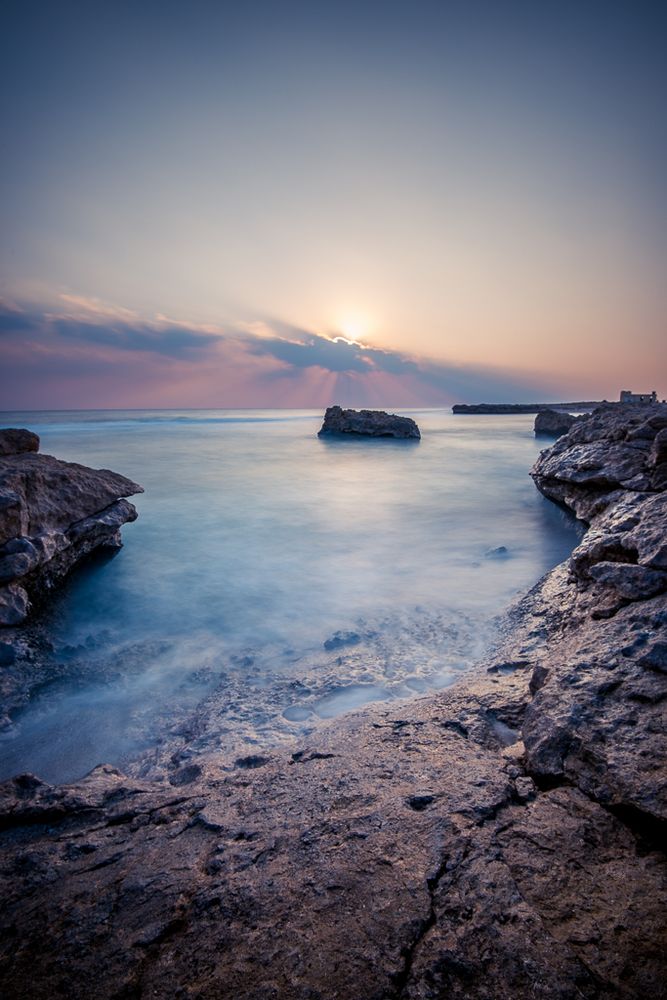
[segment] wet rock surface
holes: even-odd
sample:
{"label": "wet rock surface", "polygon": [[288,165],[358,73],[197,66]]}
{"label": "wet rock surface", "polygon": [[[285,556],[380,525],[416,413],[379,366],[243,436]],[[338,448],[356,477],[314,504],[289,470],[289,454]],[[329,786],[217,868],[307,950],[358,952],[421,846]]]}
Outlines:
{"label": "wet rock surface", "polygon": [[421,437],[418,426],[412,418],[385,413],[385,411],[344,409],[339,406],[327,407],[322,427],[319,432],[319,436],[336,435],[358,435],[374,437],[387,437],[405,439],[417,439]]}
{"label": "wet rock surface", "polygon": [[0,626],[17,626],[25,620],[33,602],[41,600],[78,563],[96,549],[104,546],[114,550],[121,546],[120,529],[123,524],[136,519],[136,508],[124,498],[143,491],[141,487],[124,477],[108,470],[96,470],[38,453],[39,438],[27,430],[8,429],[0,431]]}
{"label": "wet rock surface", "polygon": [[[667,871],[664,854],[665,782],[664,714],[667,661],[667,593],[620,598],[619,583],[589,572],[602,563],[662,573],[661,488],[623,486],[610,466],[625,473],[626,459],[612,448],[604,467],[604,415],[594,414],[584,441],[584,421],[540,458],[534,471],[540,489],[568,492],[592,525],[570,560],[552,572],[508,614],[495,652],[452,688],[413,701],[369,707],[312,731],[298,746],[235,756],[185,745],[155,780],[130,777],[105,764],[74,785],[53,787],[32,776],[17,777],[0,787],[2,837],[0,970],[6,997],[41,997],[365,998],[631,998],[667,996],[665,950]],[[587,444],[603,462],[596,482],[585,486],[571,454]],[[654,483],[654,436],[629,438],[646,443],[639,472]],[[635,562],[609,558],[612,542],[617,553],[637,550]],[[614,416],[606,425],[614,436],[623,429]]]}
{"label": "wet rock surface", "polygon": [[[49,720],[69,711],[77,731],[65,741],[56,721],[54,735],[60,755],[28,766],[49,780],[54,776],[48,768],[54,763],[59,782],[80,777],[104,756],[89,757],[88,745],[102,740],[102,731],[113,733],[106,756],[129,775],[154,780],[167,776],[174,761],[214,751],[231,758],[281,745],[297,748],[296,740],[310,735],[325,719],[335,717],[370,700],[399,700],[451,684],[489,644],[493,623],[482,634],[478,621],[462,614],[445,614],[422,608],[356,621],[355,631],[335,631],[317,648],[298,651],[265,642],[228,654],[205,633],[187,640],[164,637],[133,642],[107,631],[85,636],[76,646],[60,640],[58,618],[67,601],[57,600],[28,627],[5,631],[17,636],[12,659],[0,673],[0,733],[5,737],[0,749],[0,780],[15,774],[27,742],[29,753],[42,743]],[[81,766],[77,744],[82,744],[86,766]]]}

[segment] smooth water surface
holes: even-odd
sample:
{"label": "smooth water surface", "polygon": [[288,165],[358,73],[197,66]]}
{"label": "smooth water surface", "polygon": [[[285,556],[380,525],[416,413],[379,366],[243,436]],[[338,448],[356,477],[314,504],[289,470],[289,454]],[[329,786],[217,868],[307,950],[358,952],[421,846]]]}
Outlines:
{"label": "smooth water surface", "polygon": [[119,762],[158,739],[217,690],[235,705],[224,725],[230,733],[238,724],[249,741],[278,723],[285,728],[332,715],[369,700],[401,696],[443,685],[482,650],[491,617],[568,554],[577,538],[573,522],[536,492],[528,473],[540,448],[532,433],[532,415],[477,416],[432,410],[411,412],[422,429],[422,442],[317,438],[322,413],[298,411],[108,411],[1,414],[2,425],[26,426],[41,435],[41,451],[93,466],[111,468],[143,484],[146,493],[135,498],[140,520],[122,529],[125,545],[119,556],[76,573],[50,614],[59,676],[23,711],[0,745],[1,775],[29,769],[53,781],[78,777],[100,761]]}

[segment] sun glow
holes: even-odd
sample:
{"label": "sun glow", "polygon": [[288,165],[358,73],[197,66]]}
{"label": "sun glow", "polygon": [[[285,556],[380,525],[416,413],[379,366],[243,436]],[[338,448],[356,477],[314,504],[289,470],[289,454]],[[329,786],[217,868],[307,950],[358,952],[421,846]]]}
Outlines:
{"label": "sun glow", "polygon": [[357,313],[345,313],[339,320],[336,325],[337,332],[346,340],[352,342],[364,342],[368,340],[372,327],[370,322],[367,317]]}

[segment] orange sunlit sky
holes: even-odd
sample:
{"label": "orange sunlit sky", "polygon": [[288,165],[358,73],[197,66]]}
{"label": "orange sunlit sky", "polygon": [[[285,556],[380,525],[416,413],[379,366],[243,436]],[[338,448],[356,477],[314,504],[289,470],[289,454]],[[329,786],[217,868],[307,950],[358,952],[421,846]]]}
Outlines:
{"label": "orange sunlit sky", "polygon": [[665,12],[654,4],[395,3],[242,5],[196,1],[191,4],[9,3],[3,76],[2,270],[0,280],[0,408],[384,405],[447,405],[456,401],[524,401],[615,398],[620,388],[667,393],[665,226]]}

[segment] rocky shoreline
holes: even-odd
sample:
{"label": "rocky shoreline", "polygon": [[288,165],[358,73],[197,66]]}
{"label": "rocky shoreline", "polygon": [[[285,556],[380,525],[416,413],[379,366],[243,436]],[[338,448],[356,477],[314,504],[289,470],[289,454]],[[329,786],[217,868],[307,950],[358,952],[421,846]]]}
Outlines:
{"label": "rocky shoreline", "polygon": [[550,409],[546,409],[539,412],[536,416],[534,424],[534,430],[535,436],[545,436],[555,438],[566,434],[580,417],[572,415],[564,411],[559,411]]}
{"label": "rocky shoreline", "polygon": [[495,653],[450,689],[412,701],[366,708],[316,730],[301,746],[226,760],[215,752],[176,756],[163,780],[141,781],[103,764],[77,784],[53,787],[30,775],[0,785],[3,908],[0,970],[5,997],[159,997],[384,1000],[439,998],[586,998],[666,996],[665,921],[667,894],[664,830],[667,811],[664,727],[667,657],[667,405],[598,409],[541,455],[532,473],[538,488],[591,525],[569,560],[551,572],[508,614]]}
{"label": "rocky shoreline", "polygon": [[[33,605],[38,604],[73,568],[97,549],[118,550],[122,545],[120,531],[122,525],[137,519],[136,508],[124,498],[144,491],[141,486],[110,470],[97,470],[39,453],[39,437],[28,430],[10,428],[0,430],[0,627],[19,626],[26,620]],[[3,630],[0,639],[7,645],[11,636]]]}

